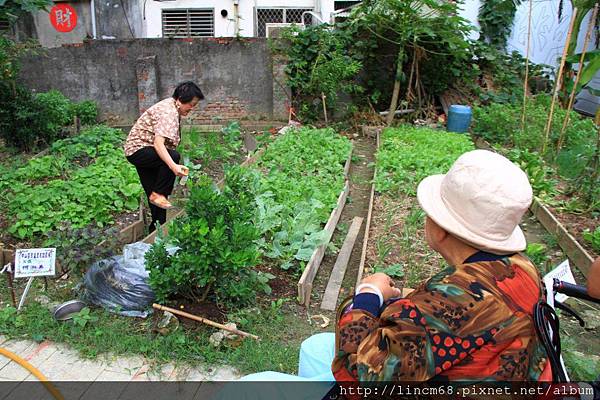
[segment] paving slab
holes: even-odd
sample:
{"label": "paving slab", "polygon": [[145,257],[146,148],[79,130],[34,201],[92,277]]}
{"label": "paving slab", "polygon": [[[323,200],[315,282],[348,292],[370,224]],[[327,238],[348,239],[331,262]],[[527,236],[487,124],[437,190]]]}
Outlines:
{"label": "paving slab", "polygon": [[175,366],[172,364],[168,364],[161,366],[154,366],[149,364],[145,364],[136,374],[132,379],[133,382],[140,381],[148,381],[152,382],[165,381],[169,381],[171,376],[175,370]]}
{"label": "paving slab", "polygon": [[[36,366],[50,381],[95,381],[96,379],[104,369],[103,363],[80,359],[75,351],[69,349],[58,347],[57,351],[53,353],[50,357],[41,364]],[[2,370],[0,370],[0,375],[2,374]]]}
{"label": "paving slab", "polygon": [[44,341],[37,346],[33,348],[30,352],[22,357],[26,361],[32,365],[37,367],[37,366],[42,364],[51,357],[54,353],[58,351],[58,347],[53,343],[49,341]]}
{"label": "paving slab", "polygon": [[[22,357],[28,354],[36,347],[36,343],[30,341],[16,340],[8,340],[10,341],[5,341],[2,345],[3,348]],[[9,378],[11,377],[1,375],[1,370],[11,362],[9,358],[2,356],[0,358],[0,377]]]}
{"label": "paving slab", "polygon": [[[93,393],[102,393],[108,388],[114,391],[108,382],[117,383],[154,382],[165,383],[167,388],[171,389],[179,383],[188,382],[206,383],[211,380],[226,381],[238,379],[241,375],[233,368],[228,366],[220,367],[195,367],[170,363],[159,365],[140,356],[121,357],[113,356],[102,356],[95,360],[81,359],[78,353],[64,345],[46,341],[40,343],[18,340],[8,340],[1,346],[24,358],[50,380],[56,384],[60,384],[68,391],[71,398],[77,398],[87,392],[90,399]],[[29,383],[37,381],[35,376],[15,362],[0,356],[0,400],[7,391],[18,390],[19,397],[27,394],[27,387],[20,387],[16,384],[22,381]],[[185,396],[196,397],[195,392],[191,393],[188,387],[200,387],[193,384],[182,385]],[[97,381],[98,385],[91,389],[83,384],[77,385],[78,380],[91,384],[91,382]],[[124,391],[127,384],[120,388]]]}
{"label": "paving slab", "polygon": [[110,371],[129,374],[127,375],[133,376],[147,363],[143,358],[138,356],[126,357],[117,357],[113,355],[109,356],[105,356],[100,360],[105,367],[105,371]]}

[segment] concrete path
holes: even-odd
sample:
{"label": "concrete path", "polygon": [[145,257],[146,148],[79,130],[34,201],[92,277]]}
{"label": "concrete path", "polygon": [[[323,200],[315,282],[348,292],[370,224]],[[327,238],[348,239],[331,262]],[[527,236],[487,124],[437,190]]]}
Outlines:
{"label": "concrete path", "polygon": [[[81,359],[76,352],[61,344],[45,341],[41,343],[19,340],[8,340],[0,335],[0,346],[16,354],[30,363],[51,381],[84,381],[93,382],[97,381],[128,382],[169,381],[225,381],[238,379],[240,375],[233,367],[205,368],[193,368],[171,364],[157,366],[142,357],[119,357],[101,356],[96,360],[89,360]],[[7,382],[38,381],[35,376],[15,362],[0,355],[0,381]]]}

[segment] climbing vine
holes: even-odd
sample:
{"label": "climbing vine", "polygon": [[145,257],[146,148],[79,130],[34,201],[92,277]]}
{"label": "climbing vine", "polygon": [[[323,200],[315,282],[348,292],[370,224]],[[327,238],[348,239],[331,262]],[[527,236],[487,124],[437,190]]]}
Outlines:
{"label": "climbing vine", "polygon": [[482,4],[479,10],[479,14],[478,18],[481,29],[481,33],[480,40],[488,42],[491,45],[499,49],[505,49],[509,35],[510,36],[516,11],[518,6],[523,0],[482,0]]}

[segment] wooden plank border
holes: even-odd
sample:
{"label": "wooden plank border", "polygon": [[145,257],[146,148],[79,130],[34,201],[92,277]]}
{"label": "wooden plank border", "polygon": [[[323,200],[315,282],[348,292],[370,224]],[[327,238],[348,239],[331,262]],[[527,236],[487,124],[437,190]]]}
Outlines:
{"label": "wooden plank border", "polygon": [[[264,152],[265,148],[263,147],[257,151],[251,156],[246,159],[245,161],[240,164],[241,167],[245,167],[249,165],[254,164],[258,159]],[[168,223],[173,220],[181,216],[185,213],[185,209],[180,209],[170,216],[169,215],[166,223],[162,227],[163,235],[166,236],[168,235]],[[154,231],[144,238],[142,242],[150,244],[154,243],[158,232]],[[224,178],[223,178],[217,182],[217,186],[221,188],[224,183]]]}
{"label": "wooden plank border", "polygon": [[556,236],[559,245],[577,268],[581,271],[583,275],[587,278],[593,259],[590,255],[556,218],[549,209],[545,206],[535,197],[530,208],[533,214],[548,232]]}
{"label": "wooden plank border", "polygon": [[350,228],[339,252],[330,276],[321,304],[321,309],[332,311],[335,311],[338,300],[339,294],[351,255],[353,251],[355,242],[362,226],[363,218],[361,217],[354,217]]}
{"label": "wooden plank border", "polygon": [[347,159],[345,163],[344,170],[344,175],[345,179],[348,179],[349,173],[351,166],[353,150],[353,146],[350,151]]}
{"label": "wooden plank border", "polygon": [[[355,287],[357,287],[362,279],[364,272],[364,268],[366,260],[366,256],[369,238],[370,228],[372,217],[373,206],[375,193],[375,181],[377,174],[377,170],[376,165],[374,167],[373,182],[371,188],[370,198],[364,235],[363,240],[363,245],[361,255],[361,257],[356,280]],[[383,129],[376,129],[376,142],[375,163],[377,155],[380,145],[380,134]]]}
{"label": "wooden plank border", "polygon": [[[578,270],[587,278],[593,259],[590,255],[581,245],[574,236],[570,234],[567,230],[558,220],[547,207],[543,205],[539,199],[534,197],[533,201],[529,208],[531,212],[546,230],[550,234],[554,235],[557,239],[558,244]],[[486,140],[477,136],[471,136],[476,148],[495,151]]]}
{"label": "wooden plank border", "polygon": [[298,283],[298,302],[308,307],[310,303],[310,296],[312,289],[312,283],[317,273],[324,255],[327,246],[336,227],[344,207],[349,190],[349,181],[346,179],[344,189],[339,195],[336,207],[332,211],[327,223],[324,228],[328,233],[326,242],[315,249]]}

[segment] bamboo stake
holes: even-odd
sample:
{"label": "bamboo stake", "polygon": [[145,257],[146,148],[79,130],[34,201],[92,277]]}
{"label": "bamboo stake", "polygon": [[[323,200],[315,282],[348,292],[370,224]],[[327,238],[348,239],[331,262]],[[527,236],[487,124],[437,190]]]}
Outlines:
{"label": "bamboo stake", "polygon": [[574,8],[571,18],[568,32],[565,45],[564,47],[560,65],[558,74],[556,79],[554,91],[549,114],[548,119],[545,130],[545,137],[543,143],[541,152],[543,157],[545,153],[550,131],[554,109],[559,89],[561,85],[560,84],[565,63],[571,36],[573,31],[574,25],[575,20],[578,9]]}
{"label": "bamboo stake", "polygon": [[9,290],[10,290],[12,303],[15,308],[17,307],[16,294],[14,287],[12,275],[12,273],[9,269],[7,272],[6,270],[7,282],[7,286]]}
{"label": "bamboo stake", "polygon": [[[525,75],[523,93],[523,104],[521,122],[521,132],[524,132],[525,128],[526,111],[526,107],[528,88],[529,68],[530,46],[531,32],[532,14],[533,0],[530,0],[529,3],[528,28],[527,39],[526,56],[525,65]],[[515,143],[515,135],[513,131],[513,146]]]}
{"label": "bamboo stake", "polygon": [[326,103],[325,99],[326,97],[324,93],[322,92],[321,94],[323,109],[325,121],[325,124],[328,125],[328,119],[327,114]]}
{"label": "bamboo stake", "polygon": [[573,105],[576,93],[577,88],[583,68],[583,64],[591,34],[595,26],[596,19],[598,10],[598,4],[596,4],[593,10],[588,27],[585,38],[581,55],[579,62],[579,69],[576,76],[575,82],[570,95],[566,113],[560,133],[559,140],[557,145],[556,154],[557,158],[563,144],[566,128],[570,120],[570,111]]}
{"label": "bamboo stake", "polygon": [[171,308],[157,304],[153,304],[153,308],[163,311],[167,311],[172,313],[178,315],[200,322],[213,327],[231,332],[243,337],[249,337],[256,340],[260,340],[258,336],[244,332],[238,329],[230,328],[226,326],[198,316],[188,313]]}

